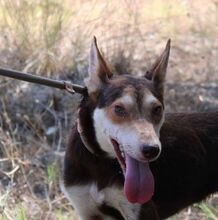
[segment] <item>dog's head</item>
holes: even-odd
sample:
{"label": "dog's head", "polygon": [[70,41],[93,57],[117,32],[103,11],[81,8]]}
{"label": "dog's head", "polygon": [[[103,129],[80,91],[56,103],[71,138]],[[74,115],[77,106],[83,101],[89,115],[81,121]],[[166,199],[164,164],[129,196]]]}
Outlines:
{"label": "dog's head", "polygon": [[157,159],[161,151],[161,144],[159,138],[159,132],[164,120],[164,84],[170,49],[170,42],[169,40],[164,51],[144,77],[136,77],[128,75],[121,75],[117,76],[113,75],[106,62],[98,49],[96,40],[94,37],[91,48],[89,64],[89,76],[85,81],[89,95],[96,106],[93,112],[93,119],[95,132],[97,141],[103,151],[105,151],[109,157],[118,159],[124,173],[125,183],[124,188],[127,199],[131,202],[144,203],[150,199],[154,191],[154,183],[153,176],[149,167],[149,162]]}

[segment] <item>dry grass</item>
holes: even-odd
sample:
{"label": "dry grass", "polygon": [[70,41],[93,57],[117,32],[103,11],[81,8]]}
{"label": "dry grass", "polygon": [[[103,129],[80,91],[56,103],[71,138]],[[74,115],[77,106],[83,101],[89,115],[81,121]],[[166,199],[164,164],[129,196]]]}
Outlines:
{"label": "dry grass", "polygon": [[[167,98],[168,110],[179,111],[203,110],[214,109],[218,107],[217,100],[218,67],[217,63],[218,51],[218,1],[214,0],[180,1],[182,0],[114,1],[86,0],[82,1],[68,0],[0,0],[0,65],[38,74],[44,74],[53,77],[69,79],[80,84],[87,71],[87,58],[90,41],[94,34],[98,37],[100,47],[109,61],[116,67],[116,71],[128,71],[134,74],[142,74],[160,52],[168,38],[172,38],[172,50],[167,81],[170,83]],[[78,97],[73,97],[58,91],[24,83],[16,82],[0,77],[0,219],[8,220],[45,219],[57,220],[76,219],[75,215],[71,207],[59,189],[60,165],[63,156],[67,134],[75,117],[75,113]],[[171,219],[202,220],[217,220],[218,197],[214,194],[207,202],[193,206]]]}

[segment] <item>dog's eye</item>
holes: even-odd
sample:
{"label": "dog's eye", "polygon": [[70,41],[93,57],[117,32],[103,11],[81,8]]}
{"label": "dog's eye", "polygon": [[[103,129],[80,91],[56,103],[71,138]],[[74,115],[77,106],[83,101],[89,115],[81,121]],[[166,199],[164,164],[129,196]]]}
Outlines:
{"label": "dog's eye", "polygon": [[153,115],[157,116],[161,116],[162,114],[162,112],[163,110],[161,105],[156,105],[158,106],[153,107],[152,112]]}
{"label": "dog's eye", "polygon": [[115,114],[119,116],[120,117],[124,117],[128,114],[127,113],[124,107],[120,105],[116,105],[115,104],[114,109]]}

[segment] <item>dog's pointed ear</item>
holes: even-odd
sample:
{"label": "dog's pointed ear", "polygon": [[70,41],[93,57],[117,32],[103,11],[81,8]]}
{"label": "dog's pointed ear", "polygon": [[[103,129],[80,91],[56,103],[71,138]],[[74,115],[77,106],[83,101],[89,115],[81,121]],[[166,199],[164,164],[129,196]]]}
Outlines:
{"label": "dog's pointed ear", "polygon": [[156,90],[161,97],[163,97],[164,89],[164,85],[167,69],[170,52],[170,47],[171,41],[170,38],[167,42],[165,49],[162,54],[158,58],[152,67],[145,75],[145,76],[148,80],[152,80],[154,85],[155,90]]}
{"label": "dog's pointed ear", "polygon": [[112,77],[112,73],[103,57],[100,52],[98,48],[97,43],[96,37],[94,37],[92,42],[91,47],[90,53],[89,60],[88,77],[85,79],[85,83],[88,89],[88,91],[89,95],[94,96],[97,94],[102,85],[103,84],[108,83],[110,78]]}

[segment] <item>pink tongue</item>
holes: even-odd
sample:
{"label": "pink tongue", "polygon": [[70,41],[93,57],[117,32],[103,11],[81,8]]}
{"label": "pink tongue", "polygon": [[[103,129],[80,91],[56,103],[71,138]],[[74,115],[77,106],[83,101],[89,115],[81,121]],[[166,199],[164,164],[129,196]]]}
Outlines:
{"label": "pink tongue", "polygon": [[150,200],[154,192],[154,179],[150,169],[148,163],[143,163],[138,161],[126,154],[125,156],[126,158],[126,166],[125,181],[124,188],[125,194],[129,202],[134,203],[138,203],[142,204],[145,203]]}

